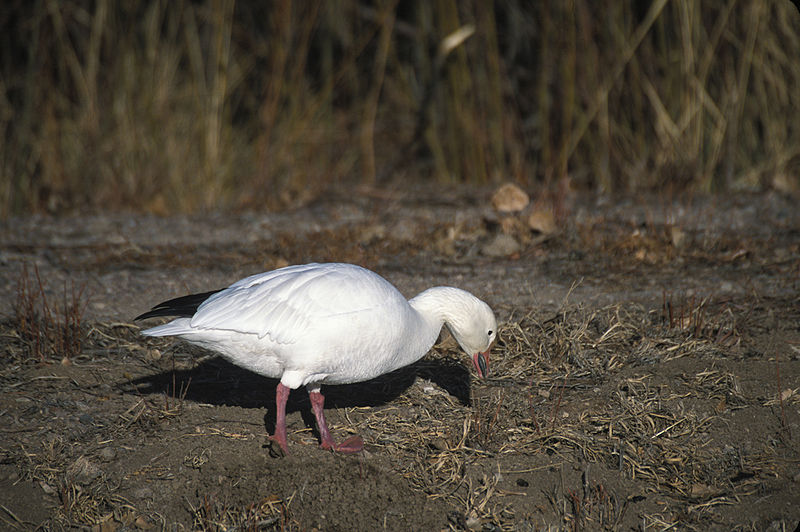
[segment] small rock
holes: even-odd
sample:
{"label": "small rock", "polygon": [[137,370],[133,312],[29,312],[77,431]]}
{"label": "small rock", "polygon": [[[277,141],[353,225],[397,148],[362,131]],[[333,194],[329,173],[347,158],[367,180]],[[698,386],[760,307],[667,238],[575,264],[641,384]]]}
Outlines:
{"label": "small rock", "polygon": [[500,219],[500,227],[502,232],[506,234],[512,235],[516,235],[521,234],[524,227],[521,221],[515,216],[505,216]]}
{"label": "small rock", "polygon": [[401,242],[413,243],[417,241],[417,235],[420,229],[420,225],[418,222],[403,218],[391,228],[391,237]]}
{"label": "small rock", "polygon": [[128,244],[128,239],[123,236],[122,234],[118,233],[114,233],[107,236],[107,240],[108,244],[116,246],[120,246]]}
{"label": "small rock", "polygon": [[507,256],[520,252],[521,246],[513,236],[501,233],[495,236],[493,240],[482,247],[482,254],[492,257],[498,257]]}
{"label": "small rock", "polygon": [[782,520],[776,520],[771,522],[769,526],[765,530],[765,532],[781,532],[787,530],[786,523]]}
{"label": "small rock", "polygon": [[672,243],[675,248],[679,249],[683,247],[686,241],[686,234],[683,230],[673,225],[670,229],[670,236]]}
{"label": "small rock", "polygon": [[430,444],[435,449],[441,451],[449,451],[449,446],[447,442],[444,438],[439,437],[432,440]]}
{"label": "small rock", "polygon": [[282,257],[276,258],[272,266],[272,269],[279,269],[290,265],[290,262],[286,259]]}
{"label": "small rock", "polygon": [[702,483],[693,483],[691,487],[691,496],[695,498],[703,498],[711,496],[714,493],[710,486]]}
{"label": "small rock", "polygon": [[466,526],[468,530],[474,530],[476,531],[482,529],[482,523],[481,519],[477,517],[473,512],[466,518]]}
{"label": "small rock", "polygon": [[97,478],[100,474],[100,470],[98,466],[90,461],[85,457],[81,455],[67,470],[67,475],[73,478],[76,482],[83,483],[87,483]]}
{"label": "small rock", "polygon": [[[476,216],[473,211],[458,211],[454,217],[453,232],[453,238],[462,241],[474,242],[487,234],[486,222],[482,216]],[[489,211],[489,213],[494,213],[494,211]]]}
{"label": "small rock", "polygon": [[57,491],[51,486],[47,483],[43,481],[40,481],[39,484],[40,486],[43,490],[45,494],[50,495],[54,495]]}
{"label": "small rock", "polygon": [[96,524],[91,528],[92,532],[114,532],[118,527],[118,523],[115,523],[113,513],[111,513],[101,517],[100,522]]}
{"label": "small rock", "polygon": [[775,190],[785,194],[792,194],[798,190],[797,182],[796,178],[792,178],[789,174],[782,172],[775,175],[772,180],[772,185]]}
{"label": "small rock", "polygon": [[727,403],[725,398],[724,397],[720,399],[720,401],[716,404],[715,408],[715,412],[718,414],[723,414],[727,407]]}
{"label": "small rock", "polygon": [[116,451],[111,447],[105,447],[100,451],[100,455],[103,460],[108,461],[113,460],[116,456]]}
{"label": "small rock", "polygon": [[138,516],[133,523],[138,529],[143,530],[149,530],[155,527],[143,516]]}
{"label": "small rock", "polygon": [[451,256],[455,255],[457,251],[454,237],[452,229],[446,235],[440,238],[435,242],[434,247],[435,250],[442,255]]}
{"label": "small rock", "polygon": [[148,487],[141,487],[136,489],[132,491],[132,496],[137,499],[150,499],[154,498],[154,494],[153,490]]}
{"label": "small rock", "polygon": [[527,222],[530,229],[545,235],[549,235],[555,233],[557,229],[552,210],[549,208],[536,208],[529,214]]}
{"label": "small rock", "polygon": [[385,238],[386,232],[386,226],[379,224],[368,226],[362,230],[359,236],[359,242],[363,245],[368,245],[374,242]]}
{"label": "small rock", "polygon": [[523,210],[530,203],[530,199],[527,193],[518,186],[512,183],[506,183],[498,188],[494,193],[491,200],[492,205],[498,212],[517,212]]}

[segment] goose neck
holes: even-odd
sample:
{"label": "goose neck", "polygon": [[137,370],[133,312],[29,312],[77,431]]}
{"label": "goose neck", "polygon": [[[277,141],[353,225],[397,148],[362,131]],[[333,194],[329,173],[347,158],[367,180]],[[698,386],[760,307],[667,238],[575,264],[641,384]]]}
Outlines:
{"label": "goose neck", "polygon": [[433,287],[422,292],[409,301],[410,305],[422,316],[425,321],[432,324],[435,328],[440,329],[448,320],[452,312],[453,295],[451,291],[458,290],[448,287]]}

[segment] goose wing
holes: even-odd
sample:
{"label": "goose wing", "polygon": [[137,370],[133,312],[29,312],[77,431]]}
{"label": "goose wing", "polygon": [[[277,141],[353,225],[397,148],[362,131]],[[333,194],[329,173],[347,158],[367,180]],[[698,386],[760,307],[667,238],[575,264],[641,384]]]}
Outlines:
{"label": "goose wing", "polygon": [[199,306],[190,323],[192,328],[230,330],[258,335],[260,339],[267,336],[273,341],[284,344],[295,343],[317,322],[331,316],[366,311],[391,302],[397,305],[399,293],[394,287],[378,275],[357,266],[342,264],[308,264],[299,266],[292,266],[244,278],[226,289],[212,295]]}

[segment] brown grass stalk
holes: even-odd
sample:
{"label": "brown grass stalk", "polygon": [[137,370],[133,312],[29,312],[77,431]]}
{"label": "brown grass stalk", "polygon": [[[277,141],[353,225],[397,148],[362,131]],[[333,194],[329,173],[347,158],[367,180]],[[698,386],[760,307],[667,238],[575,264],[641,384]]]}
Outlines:
{"label": "brown grass stalk", "polygon": [[89,300],[85,296],[85,284],[78,289],[72,284],[68,290],[66,280],[63,287],[62,305],[55,307],[51,306],[38,267],[34,264],[34,273],[35,281],[29,278],[27,266],[23,267],[17,282],[17,291],[13,307],[15,325],[20,338],[25,345],[28,355],[43,362],[52,357],[65,361],[80,355],[86,335],[83,322],[83,315]]}
{"label": "brown grass stalk", "polygon": [[[104,2],[16,2],[0,20],[0,47],[9,52],[0,57],[0,130],[7,142],[0,155],[0,217],[34,211],[54,213],[125,208],[159,212],[286,205],[309,200],[332,184],[371,183],[389,167],[388,179],[410,175],[452,183],[514,180],[524,184],[567,187],[567,183],[609,191],[754,189],[774,186],[790,191],[800,188],[795,175],[800,153],[796,124],[800,116],[793,89],[800,83],[800,68],[791,51],[800,45],[800,16],[790,2],[765,5],[757,0],[698,3],[656,1],[642,11],[638,5],[576,0],[569,2],[385,2],[374,8],[350,0],[329,4],[204,2],[133,4]],[[437,49],[467,29],[471,31],[444,55]]]}

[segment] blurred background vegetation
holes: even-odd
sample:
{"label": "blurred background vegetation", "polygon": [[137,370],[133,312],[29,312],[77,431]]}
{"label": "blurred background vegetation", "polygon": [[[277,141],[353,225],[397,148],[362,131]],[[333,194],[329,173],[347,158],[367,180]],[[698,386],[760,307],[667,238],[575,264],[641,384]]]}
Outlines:
{"label": "blurred background vegetation", "polygon": [[569,182],[572,187],[615,193],[646,190],[724,191],[775,187],[796,190],[800,166],[800,15],[790,1],[744,0],[621,2],[614,0],[506,0],[406,0],[256,1],[6,0],[0,10],[0,217],[23,213],[124,209],[161,213],[213,209],[279,208],[306,202],[334,187],[393,186],[424,181],[483,184],[512,180],[532,189]]}

